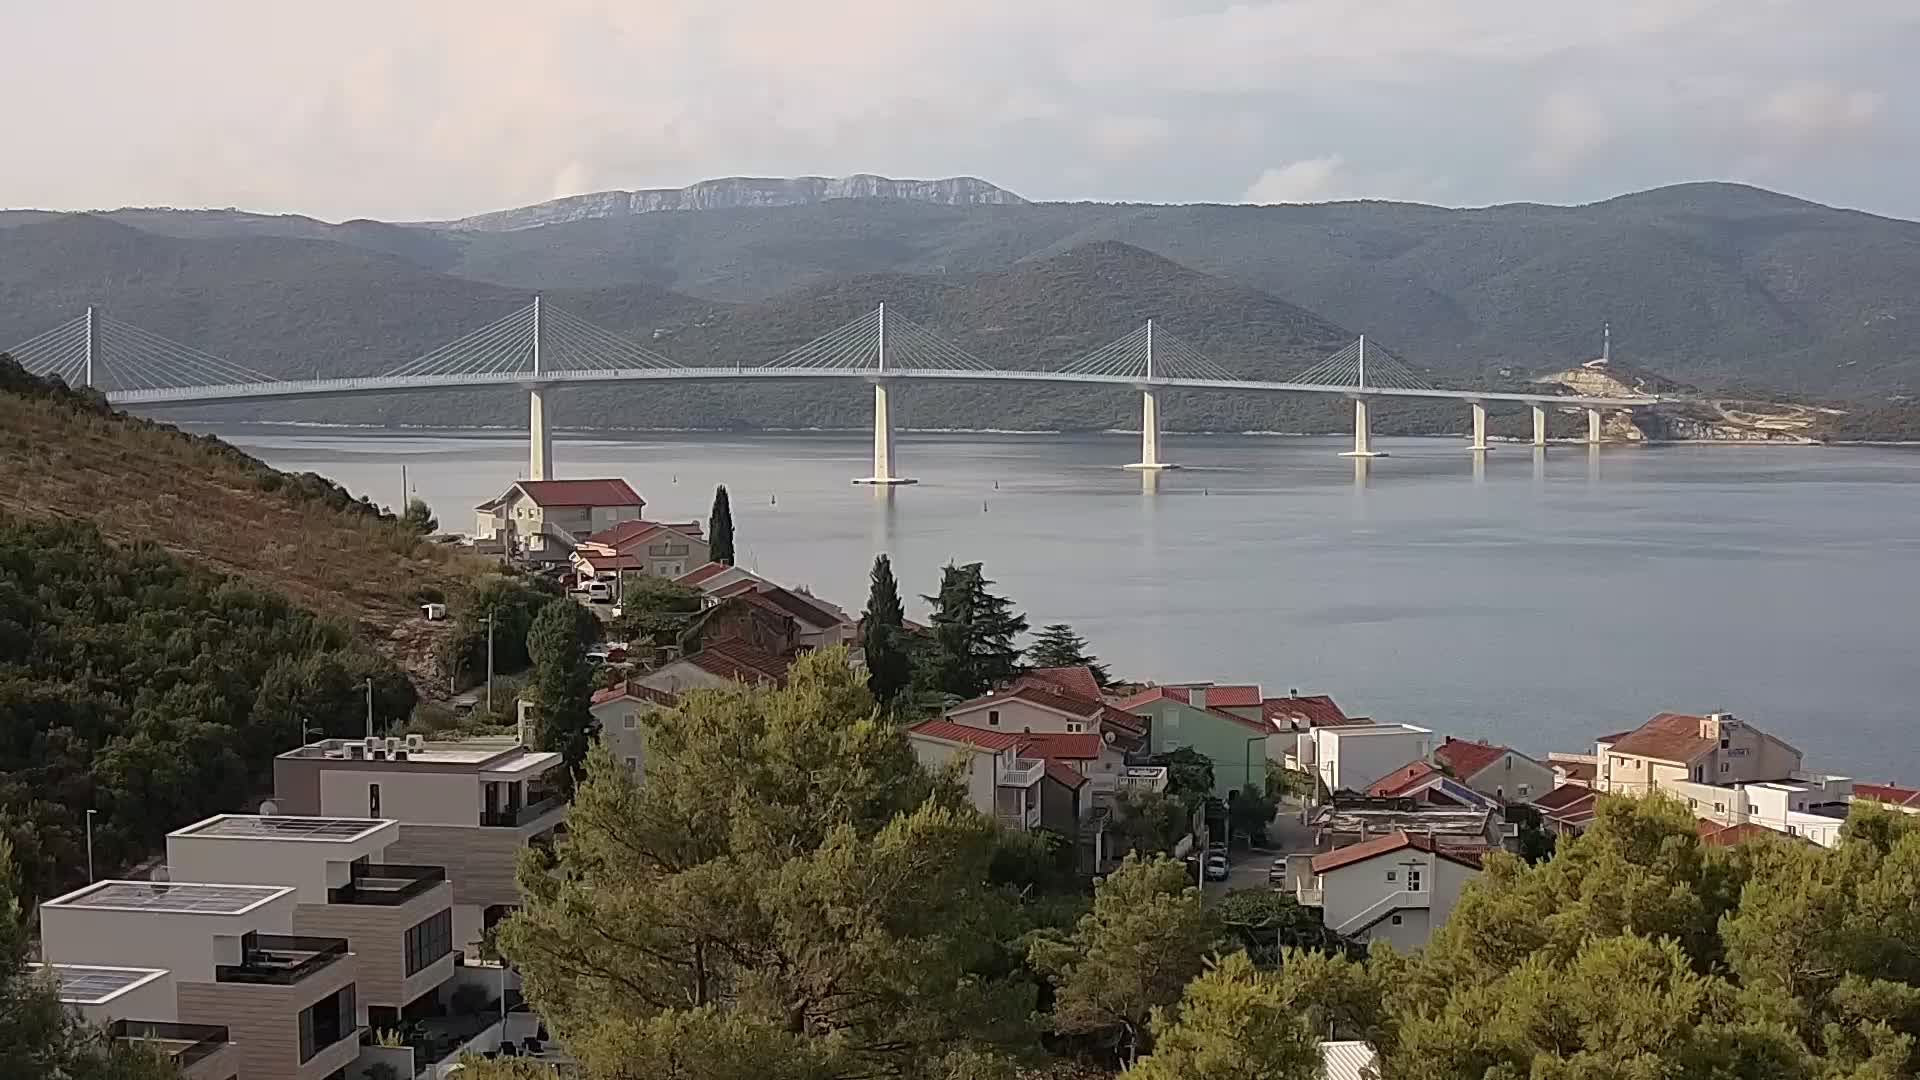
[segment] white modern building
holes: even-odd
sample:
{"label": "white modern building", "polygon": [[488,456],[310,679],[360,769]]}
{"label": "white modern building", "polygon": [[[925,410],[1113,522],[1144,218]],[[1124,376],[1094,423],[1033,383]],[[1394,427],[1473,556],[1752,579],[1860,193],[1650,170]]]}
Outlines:
{"label": "white modern building", "polygon": [[103,1027],[110,1038],[139,1043],[166,1056],[185,1080],[236,1080],[244,1073],[240,1053],[225,1025],[191,1024],[151,1018],[172,1015],[177,1012],[175,987],[170,973],[165,970],[70,964],[30,965],[29,970],[36,975],[44,973],[53,980],[59,1000],[90,1023]]}
{"label": "white modern building", "polygon": [[[299,936],[293,932],[299,889],[289,886],[110,880],[99,882],[41,904],[42,954],[56,969],[79,966],[168,972],[175,994],[171,1010],[157,997],[138,1006],[164,1015],[120,1019],[226,1027],[240,1054],[242,1080],[326,1080],[359,1057],[358,963],[345,938]],[[95,1006],[113,1013],[113,998],[109,996]]]}
{"label": "white modern building", "polygon": [[1365,792],[1372,784],[1412,761],[1428,759],[1433,749],[1433,731],[1412,725],[1363,723],[1357,724],[1318,726],[1297,734],[1295,758],[1303,768],[1316,774],[1325,792]]}
{"label": "white modern building", "polygon": [[1047,767],[1046,760],[1019,756],[1025,740],[1020,733],[978,729],[943,719],[931,719],[907,730],[908,739],[920,763],[936,772],[957,766],[972,806],[1011,827],[1022,831],[1039,827],[1042,819],[1042,783]]}
{"label": "white modern building", "polygon": [[303,817],[384,818],[398,821],[398,836],[385,848],[385,858],[395,863],[443,868],[452,885],[454,946],[475,953],[485,929],[520,903],[514,878],[519,854],[529,843],[550,843],[567,810],[555,774],[565,767],[560,754],[530,750],[513,736],[447,741],[410,738],[328,739],[280,755],[275,761],[275,801],[280,814]]}

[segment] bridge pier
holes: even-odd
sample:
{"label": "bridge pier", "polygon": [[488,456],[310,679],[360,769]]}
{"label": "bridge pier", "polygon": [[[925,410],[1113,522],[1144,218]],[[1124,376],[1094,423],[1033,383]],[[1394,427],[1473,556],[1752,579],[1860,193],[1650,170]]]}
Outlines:
{"label": "bridge pier", "polygon": [[1150,387],[1142,387],[1143,405],[1141,441],[1141,456],[1140,461],[1123,466],[1128,469],[1155,471],[1178,468],[1175,464],[1161,462],[1159,454],[1160,429],[1156,391]]}
{"label": "bridge pier", "polygon": [[529,390],[530,400],[530,450],[528,478],[532,480],[547,480],[554,465],[551,432],[547,423],[543,388],[532,386]]}
{"label": "bridge pier", "polygon": [[1533,433],[1532,442],[1533,447],[1542,447],[1546,446],[1547,420],[1547,413],[1544,405],[1535,402],[1532,406]]}
{"label": "bridge pier", "polygon": [[1602,441],[1602,414],[1599,408],[1587,408],[1588,430],[1587,442],[1592,445],[1599,445]]}
{"label": "bridge pier", "polygon": [[1470,450],[1479,453],[1485,453],[1488,449],[1486,430],[1486,407],[1483,402],[1471,401],[1472,427]]}
{"label": "bridge pier", "polygon": [[1387,455],[1371,450],[1371,434],[1368,401],[1363,397],[1355,397],[1355,445],[1352,451],[1342,453],[1341,456],[1356,458],[1370,458]]}
{"label": "bridge pier", "polygon": [[888,382],[876,380],[874,384],[875,390],[872,475],[853,480],[855,484],[898,485],[918,483],[914,479],[898,477],[894,472],[893,431],[890,409]]}

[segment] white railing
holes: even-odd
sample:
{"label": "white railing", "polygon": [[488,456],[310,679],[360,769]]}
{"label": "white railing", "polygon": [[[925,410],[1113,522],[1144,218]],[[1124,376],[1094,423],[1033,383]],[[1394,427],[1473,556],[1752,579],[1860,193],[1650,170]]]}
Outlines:
{"label": "white railing", "polygon": [[1359,913],[1332,927],[1333,932],[1344,937],[1356,933],[1396,910],[1406,908],[1423,908],[1428,906],[1428,893],[1423,890],[1418,892],[1403,889],[1389,894]]}
{"label": "white railing", "polygon": [[1038,783],[1044,774],[1046,762],[1042,759],[1030,758],[1016,758],[1012,766],[1000,766],[997,771],[996,782],[998,786],[1018,788],[1030,787]]}

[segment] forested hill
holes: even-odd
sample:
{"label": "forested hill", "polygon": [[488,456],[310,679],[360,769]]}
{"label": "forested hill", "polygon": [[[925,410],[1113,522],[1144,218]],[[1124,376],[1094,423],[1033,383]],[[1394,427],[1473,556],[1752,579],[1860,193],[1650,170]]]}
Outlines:
{"label": "forested hill", "polygon": [[349,736],[365,730],[365,680],[371,679],[377,722],[405,721],[418,697],[403,663],[424,660],[433,643],[407,633],[415,590],[454,590],[468,568],[392,519],[319,477],[280,474],[212,438],[197,438],[112,412],[95,395],[32,379],[0,353],[0,834],[11,840],[30,901],[86,880],[85,811],[96,809],[95,856],[101,873],[113,873],[155,849],[167,831],[211,813],[239,810],[270,785],[270,759],[311,732]]}
{"label": "forested hill", "polygon": [[[784,206],[736,205],[622,214],[498,232],[214,211],[127,210],[92,216],[0,212],[0,348],[98,303],[132,322],[259,369],[354,374],[393,365],[501,314],[534,292],[617,311],[619,331],[649,335],[835,288],[902,289],[919,277],[985,283],[1089,246],[1124,243],[1237,288],[1263,293],[1353,331],[1365,331],[1418,365],[1467,379],[1504,369],[1540,374],[1596,356],[1601,324],[1612,322],[1616,356],[1710,391],[1780,391],[1865,405],[1920,390],[1920,292],[1920,224],[1841,210],[1738,184],[1706,183],[1667,187],[1584,206],[1509,205],[1465,210],[1375,201],[1281,206],[1067,204],[952,205],[875,197],[829,198]],[[998,324],[989,289],[967,314]],[[1142,296],[1133,314],[1143,319],[1156,305]]]}

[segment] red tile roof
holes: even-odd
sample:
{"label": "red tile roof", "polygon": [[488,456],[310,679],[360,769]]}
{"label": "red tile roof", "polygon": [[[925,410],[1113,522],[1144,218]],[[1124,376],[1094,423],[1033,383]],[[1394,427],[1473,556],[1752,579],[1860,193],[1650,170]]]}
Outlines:
{"label": "red tile roof", "polygon": [[591,568],[595,573],[613,570],[623,570],[646,569],[647,565],[646,561],[639,557],[627,554],[616,554],[606,555],[575,549],[574,559],[582,565]]}
{"label": "red tile roof", "polygon": [[516,484],[536,504],[545,507],[610,506],[625,507],[644,507],[644,501],[624,479],[614,478],[576,480],[521,480]]}
{"label": "red tile roof", "polygon": [[1597,764],[1590,762],[1562,761],[1549,762],[1552,768],[1563,773],[1569,782],[1577,782],[1589,785],[1597,778]]}
{"label": "red tile roof", "polygon": [[1562,784],[1532,801],[1532,805],[1544,812],[1552,813],[1567,809],[1583,801],[1591,801],[1597,798],[1598,793],[1591,788],[1572,784]]}
{"label": "red tile roof", "polygon": [[1089,778],[1060,761],[1046,758],[1045,775],[1056,782],[1075,790],[1087,783]]}
{"label": "red tile roof", "polygon": [[1685,765],[1715,747],[1714,741],[1699,736],[1700,727],[1705,718],[1694,715],[1663,712],[1612,744],[1608,753],[1636,756]]}
{"label": "red tile roof", "polygon": [[843,618],[827,609],[811,598],[781,587],[760,589],[758,594],[806,625],[819,629],[826,629],[843,624]]}
{"label": "red tile roof", "polygon": [[750,578],[737,580],[710,590],[710,595],[720,598],[727,598],[745,593],[758,591],[759,583]]}
{"label": "red tile roof", "polygon": [[1022,750],[1033,756],[1079,760],[1098,759],[1104,746],[1102,736],[1096,733],[1024,733],[1019,737],[1025,740]]}
{"label": "red tile roof", "polygon": [[1020,700],[1082,718],[1091,718],[1099,714],[1104,707],[1101,702],[1064,694],[1047,684],[1017,684],[1010,689],[989,693],[962,703],[949,710],[949,715],[1011,700]]}
{"label": "red tile roof", "polygon": [[1480,741],[1459,740],[1448,737],[1434,751],[1434,757],[1439,764],[1449,770],[1454,777],[1465,781],[1497,761],[1508,752],[1508,748]]}
{"label": "red tile roof", "polygon": [[675,694],[645,686],[633,680],[597,691],[592,695],[591,702],[594,706],[629,697],[650,702],[665,707],[677,707],[679,698]]}
{"label": "red tile roof", "polygon": [[1103,729],[1109,728],[1120,731],[1131,737],[1143,737],[1148,733],[1145,719],[1110,705],[1103,704],[1100,713],[1100,722]]}
{"label": "red tile roof", "polygon": [[689,586],[696,586],[702,582],[732,569],[729,565],[718,562],[708,562],[674,579],[676,583]]}
{"label": "red tile roof", "polygon": [[1270,721],[1292,721],[1298,719],[1306,722],[1308,727],[1329,726],[1348,722],[1348,718],[1329,695],[1315,695],[1301,696],[1297,694],[1289,697],[1267,698],[1261,703],[1264,717]]}
{"label": "red tile roof", "polygon": [[727,640],[712,644],[695,653],[685,656],[683,660],[713,674],[743,682],[771,681],[777,684],[784,683],[790,660],[774,656],[737,641]]}
{"label": "red tile roof", "polygon": [[[1758,824],[1749,822],[1732,825],[1723,825],[1701,817],[1696,823],[1697,834],[1701,843],[1708,846],[1728,847],[1757,838],[1786,838],[1787,834],[1775,831]],[[1803,842],[1812,843],[1804,837],[1794,837]]]}
{"label": "red tile roof", "polygon": [[995,751],[1019,748],[1027,737],[1018,733],[980,729],[961,724],[942,718],[934,718],[908,728],[909,734],[918,734],[947,741],[964,743],[985,749]]}
{"label": "red tile roof", "polygon": [[1856,783],[1852,789],[1856,798],[1880,802],[1899,807],[1920,808],[1920,789],[1889,784]]}
{"label": "red tile roof", "polygon": [[1048,684],[1060,692],[1097,701],[1102,697],[1101,688],[1091,669],[1084,665],[1036,668],[1022,674],[1015,682],[1015,687],[1030,680]]}
{"label": "red tile roof", "polygon": [[684,523],[665,523],[636,519],[621,522],[588,536],[585,542],[603,545],[617,550],[643,541],[660,531],[670,531],[695,540],[702,539],[702,528],[698,522]]}
{"label": "red tile roof", "polygon": [[[1188,687],[1150,687],[1120,701],[1115,707],[1131,712],[1159,700],[1170,700],[1191,706]],[[1210,714],[1233,722],[1244,727],[1263,732],[1272,732],[1270,724],[1264,720],[1256,720],[1216,708],[1211,695],[1212,688],[1208,688],[1208,706],[1203,710]]]}
{"label": "red tile roof", "polygon": [[1317,875],[1382,855],[1411,848],[1478,870],[1485,850],[1483,846],[1461,846],[1437,844],[1426,835],[1397,830],[1386,835],[1315,856],[1311,865]]}
{"label": "red tile roof", "polygon": [[1263,706],[1260,689],[1257,685],[1235,685],[1219,686],[1205,687],[1206,702],[1209,707],[1238,708]]}
{"label": "red tile roof", "polygon": [[1393,797],[1429,778],[1440,774],[1440,769],[1425,760],[1417,760],[1395,770],[1376,782],[1367,789],[1366,794],[1375,797]]}

